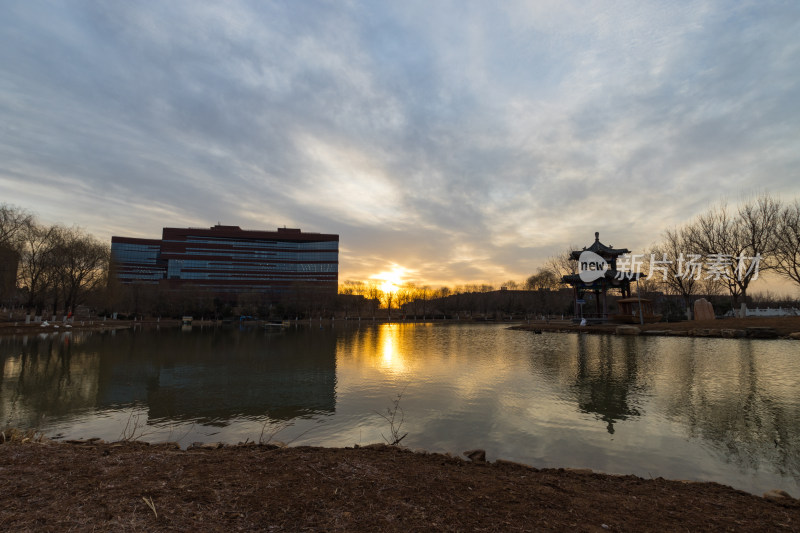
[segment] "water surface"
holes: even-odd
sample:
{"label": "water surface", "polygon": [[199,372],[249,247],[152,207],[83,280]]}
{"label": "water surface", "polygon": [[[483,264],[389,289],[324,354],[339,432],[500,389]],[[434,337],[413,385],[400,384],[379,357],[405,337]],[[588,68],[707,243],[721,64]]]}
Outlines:
{"label": "water surface", "polygon": [[391,427],[381,416],[401,394],[403,445],[459,453],[475,446],[486,449],[489,460],[500,457],[543,467],[578,467],[643,476],[715,481],[756,493],[779,487],[800,497],[800,350],[796,341],[598,336],[512,331],[501,325],[406,324],[366,325],[342,327],[296,326],[283,331],[227,328],[145,330],[0,338],[0,424],[39,429],[54,437],[139,438],[150,441],[179,440],[184,446],[197,441],[277,440],[299,444],[349,446],[391,439]]}

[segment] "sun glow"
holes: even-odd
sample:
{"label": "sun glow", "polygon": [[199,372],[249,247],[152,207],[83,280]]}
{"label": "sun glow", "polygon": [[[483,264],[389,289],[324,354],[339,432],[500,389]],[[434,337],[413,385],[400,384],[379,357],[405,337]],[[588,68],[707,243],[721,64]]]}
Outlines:
{"label": "sun glow", "polygon": [[382,272],[373,276],[372,279],[378,281],[380,290],[385,293],[395,293],[402,286],[404,274],[408,271],[406,269],[397,265],[394,265],[390,271]]}

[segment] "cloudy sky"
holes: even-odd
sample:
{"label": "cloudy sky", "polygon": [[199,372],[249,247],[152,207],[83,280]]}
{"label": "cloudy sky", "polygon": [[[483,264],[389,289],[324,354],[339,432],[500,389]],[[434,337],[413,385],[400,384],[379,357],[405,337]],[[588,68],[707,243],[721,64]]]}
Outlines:
{"label": "cloudy sky", "polygon": [[598,230],[604,243],[638,250],[657,240],[663,228],[682,223],[723,198],[736,203],[743,195],[765,190],[786,200],[800,196],[800,2],[716,2],[420,1],[384,2],[332,1],[118,2],[9,0],[0,19],[0,201],[33,210],[43,221],[78,225],[102,239],[115,235],[158,238],[163,226],[209,226],[219,222],[256,230],[285,226],[341,235],[340,280],[365,278],[396,268],[409,279],[433,284],[521,280],[568,244],[588,245]]}

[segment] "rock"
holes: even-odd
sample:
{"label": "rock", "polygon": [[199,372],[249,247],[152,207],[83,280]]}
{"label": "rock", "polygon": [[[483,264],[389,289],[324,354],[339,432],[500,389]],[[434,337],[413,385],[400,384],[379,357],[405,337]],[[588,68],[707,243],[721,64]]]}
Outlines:
{"label": "rock", "polygon": [[581,474],[590,474],[594,473],[592,469],[586,468],[565,468],[564,470],[568,472],[576,473]]}
{"label": "rock", "polygon": [[153,444],[154,447],[157,447],[169,449],[175,449],[179,450],[181,445],[177,442],[172,441],[170,442],[162,442]]}
{"label": "rock", "polygon": [[224,443],[219,442],[207,443],[198,442],[194,442],[186,449],[189,450],[198,449],[211,450],[215,450],[224,447]]}
{"label": "rock", "polygon": [[670,336],[675,336],[684,337],[689,335],[689,332],[684,330],[671,330],[669,333]]}
{"label": "rock", "polygon": [[780,336],[774,328],[766,327],[747,327],[745,331],[747,337],[751,338],[760,339],[772,339],[777,338]]}
{"label": "rock", "polygon": [[721,329],[721,336],[724,338],[740,338],[745,337],[746,333],[744,330],[736,329]]}
{"label": "rock", "polygon": [[763,496],[765,499],[774,500],[782,500],[787,499],[791,500],[793,499],[791,495],[784,491],[779,489],[774,489],[764,493]]}
{"label": "rock", "polygon": [[790,334],[789,333],[789,338],[792,339],[796,340],[800,340],[800,332],[795,332]]}
{"label": "rock", "polygon": [[641,333],[641,329],[635,326],[622,325],[624,326],[616,326],[616,335],[638,335]]}
{"label": "rock", "polygon": [[467,450],[462,453],[471,461],[475,463],[486,463],[486,455],[485,450],[481,449],[474,449],[472,450]]}
{"label": "rock", "polygon": [[502,459],[496,459],[494,463],[496,465],[501,465],[527,468],[532,469],[534,468],[530,465],[523,463],[516,462]]}
{"label": "rock", "polygon": [[712,304],[705,299],[701,298],[694,302],[694,316],[696,321],[709,320],[714,320],[715,316]]}

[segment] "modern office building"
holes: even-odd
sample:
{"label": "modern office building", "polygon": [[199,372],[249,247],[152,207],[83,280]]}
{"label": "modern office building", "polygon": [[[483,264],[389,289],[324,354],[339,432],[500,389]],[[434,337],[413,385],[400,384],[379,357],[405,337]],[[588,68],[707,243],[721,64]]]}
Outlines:
{"label": "modern office building", "polygon": [[338,282],[338,234],[303,233],[300,229],[279,228],[275,231],[242,230],[239,226],[216,225],[210,228],[164,228],[161,240],[112,237],[112,254],[117,279],[123,283],[157,283],[168,289],[195,288],[219,293],[272,292],[280,293],[299,289],[336,293]]}

